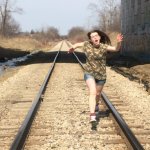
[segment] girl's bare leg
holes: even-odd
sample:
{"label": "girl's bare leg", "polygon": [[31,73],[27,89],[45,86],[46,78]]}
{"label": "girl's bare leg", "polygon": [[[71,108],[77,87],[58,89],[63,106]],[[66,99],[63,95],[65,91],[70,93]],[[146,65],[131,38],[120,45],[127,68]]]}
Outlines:
{"label": "girl's bare leg", "polygon": [[89,103],[90,113],[93,114],[95,113],[96,99],[96,93],[97,93],[95,80],[92,78],[90,78],[86,80],[86,83],[89,89]]}
{"label": "girl's bare leg", "polygon": [[103,90],[104,85],[96,85],[96,104],[98,104],[100,100],[101,96],[102,88]]}

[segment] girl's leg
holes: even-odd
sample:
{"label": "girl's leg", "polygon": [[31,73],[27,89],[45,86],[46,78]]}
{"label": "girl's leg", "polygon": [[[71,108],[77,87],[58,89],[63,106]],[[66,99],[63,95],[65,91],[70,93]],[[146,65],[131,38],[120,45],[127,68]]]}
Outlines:
{"label": "girl's leg", "polygon": [[104,85],[97,84],[96,87],[96,104],[98,104],[100,100],[101,96],[102,88],[103,90]]}
{"label": "girl's leg", "polygon": [[87,86],[89,89],[89,104],[90,112],[91,114],[95,114],[96,99],[96,91],[97,93],[96,88],[96,84],[94,78],[88,78],[86,81]]}

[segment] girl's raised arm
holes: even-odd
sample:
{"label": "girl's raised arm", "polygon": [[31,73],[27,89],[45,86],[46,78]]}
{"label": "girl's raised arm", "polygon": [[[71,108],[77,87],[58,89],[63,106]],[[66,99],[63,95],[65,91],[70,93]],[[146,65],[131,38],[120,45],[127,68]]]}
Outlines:
{"label": "girl's raised arm", "polygon": [[111,52],[115,51],[113,52],[118,51],[119,51],[121,47],[121,43],[123,40],[123,35],[122,34],[118,34],[117,37],[117,46],[116,47],[114,46],[109,46],[105,49],[107,49],[107,51],[113,51]]}

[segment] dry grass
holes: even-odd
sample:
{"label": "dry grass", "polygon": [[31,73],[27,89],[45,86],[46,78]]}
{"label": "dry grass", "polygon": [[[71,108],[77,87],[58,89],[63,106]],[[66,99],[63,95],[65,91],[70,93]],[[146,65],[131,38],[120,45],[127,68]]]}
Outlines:
{"label": "dry grass", "polygon": [[6,48],[6,49],[8,48],[20,51],[31,51],[29,52],[36,50],[43,50],[45,51],[50,49],[54,44],[55,43],[50,42],[52,43],[48,43],[46,44],[36,40],[31,37],[21,36],[22,37],[6,38],[1,38],[0,36],[0,47]]}

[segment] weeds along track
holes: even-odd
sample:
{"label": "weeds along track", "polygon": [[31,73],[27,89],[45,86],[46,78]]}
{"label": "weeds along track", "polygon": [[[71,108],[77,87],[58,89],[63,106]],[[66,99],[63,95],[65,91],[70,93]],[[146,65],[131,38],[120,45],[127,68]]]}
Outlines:
{"label": "weeds along track", "polygon": [[[106,84],[104,91],[107,95],[111,102],[107,99],[105,93],[102,94],[103,100],[99,107],[102,111],[108,109],[110,113],[109,116],[105,117],[99,115],[100,120],[97,126],[97,131],[91,131],[91,125],[89,122],[89,117],[88,92],[85,83],[83,79],[83,70],[75,59],[74,55],[70,54],[66,54],[70,44],[64,41],[56,48],[57,50],[60,45],[62,52],[58,52],[58,61],[56,58],[56,63],[50,78],[49,80],[49,75],[45,73],[46,76],[42,83],[46,83],[44,89],[44,84],[40,83],[41,87],[34,88],[34,95],[31,87],[30,99],[25,101],[15,100],[12,109],[11,116],[0,123],[0,126],[2,134],[0,136],[1,139],[0,146],[5,149],[10,149],[14,150],[23,148],[28,150],[41,149],[47,150],[52,149],[62,150],[83,149],[93,150],[99,149],[104,150],[108,149],[117,150],[115,149],[124,150],[133,149],[137,148],[141,150],[144,148],[142,146],[146,147],[146,143],[148,142],[146,130],[142,130],[142,125],[139,125],[134,119],[134,115],[130,116],[129,108],[123,104],[120,97],[116,96],[118,95],[112,91],[109,84]],[[127,130],[128,134],[122,131],[123,127],[118,125],[120,120],[117,122],[114,113],[120,114],[119,117],[121,116],[125,117],[121,121]],[[124,119],[126,119],[129,126],[133,130],[134,134],[132,135],[130,129],[125,126]],[[115,106],[119,113],[112,108],[111,103]],[[34,108],[38,111],[32,115],[31,113],[35,111]],[[126,134],[132,137],[130,140]],[[49,66],[51,68],[53,64],[52,62]],[[135,138],[134,133],[138,138],[138,140]],[[48,81],[45,81],[47,77]],[[41,76],[43,73],[41,71]],[[33,101],[34,97],[36,99]]]}

